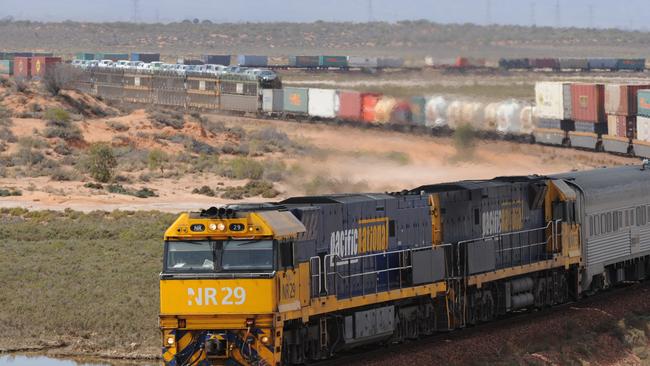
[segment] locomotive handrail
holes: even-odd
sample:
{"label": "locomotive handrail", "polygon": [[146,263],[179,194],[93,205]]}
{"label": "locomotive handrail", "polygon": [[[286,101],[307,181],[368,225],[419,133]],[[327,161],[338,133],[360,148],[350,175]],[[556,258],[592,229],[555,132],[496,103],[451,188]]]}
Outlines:
{"label": "locomotive handrail", "polygon": [[[441,244],[441,245],[412,248],[359,255],[351,257],[342,257],[337,254],[328,254],[323,257],[317,256],[310,257],[310,269],[313,269],[314,265],[318,265],[318,273],[311,273],[312,280],[318,278],[318,284],[319,295],[323,293],[323,287],[326,293],[329,293],[328,284],[328,279],[329,275],[333,275],[343,280],[358,277],[372,275],[376,275],[384,273],[412,268],[412,265],[395,267],[347,275],[343,275],[335,269],[341,264],[350,266],[349,265],[358,261],[380,256],[400,255],[400,260],[405,253],[411,254],[415,252],[440,248],[451,246],[451,244]],[[327,269],[332,266],[336,267],[333,271]]]}
{"label": "locomotive handrail", "polygon": [[176,279],[174,278],[182,279],[219,278],[233,279],[242,278],[271,278],[275,276],[276,270],[271,272],[249,273],[238,273],[234,272],[228,273],[177,273],[161,272],[159,275],[161,279]]}

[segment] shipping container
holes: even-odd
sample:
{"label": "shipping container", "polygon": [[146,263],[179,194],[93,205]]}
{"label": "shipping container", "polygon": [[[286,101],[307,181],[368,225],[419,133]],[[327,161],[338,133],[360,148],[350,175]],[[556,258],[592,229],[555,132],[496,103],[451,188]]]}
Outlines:
{"label": "shipping container", "polygon": [[410,99],[411,114],[412,122],[418,125],[425,125],[426,121],[426,103],[427,101],[425,97],[415,96]]}
{"label": "shipping container", "polygon": [[326,118],[335,119],[338,106],[337,93],[335,89],[326,89],[310,88],[308,92],[308,113],[311,117]]}
{"label": "shipping container", "polygon": [[237,61],[240,66],[251,67],[264,67],[268,66],[268,56],[252,55],[240,55],[237,57]]}
{"label": "shipping container", "polygon": [[637,115],[646,117],[650,117],[650,89],[646,89],[644,90],[638,90],[637,93],[638,102],[637,103]]}
{"label": "shipping container", "polygon": [[[459,68],[465,68],[482,67],[486,65],[486,60],[481,58],[457,57],[453,65],[454,67]],[[433,61],[432,63],[431,67],[432,65],[433,67]]]}
{"label": "shipping container", "polygon": [[571,83],[563,82],[537,82],[535,85],[535,104],[536,102],[535,117],[538,118],[564,120],[568,120],[572,119],[572,110]]}
{"label": "shipping container", "polygon": [[529,69],[530,67],[530,62],[528,58],[523,58],[505,59],[503,58],[499,60],[499,67],[505,69]]}
{"label": "shipping container", "polygon": [[650,117],[642,116],[638,116],[637,119],[637,139],[643,141],[650,142]]}
{"label": "shipping container", "polygon": [[121,60],[129,60],[129,54],[127,53],[96,53],[95,55],[95,59],[98,60],[111,60],[115,62]]}
{"label": "shipping container", "polygon": [[228,66],[231,64],[231,55],[203,55],[203,60],[206,64],[210,64]]}
{"label": "shipping container", "polygon": [[622,59],[617,59],[617,70],[643,71],[644,71],[645,67],[645,59],[624,59],[620,58]]}
{"label": "shipping container", "polygon": [[606,117],[604,105],[604,84],[572,84],[571,87],[572,109],[572,119],[577,122],[606,123]]}
{"label": "shipping container", "polygon": [[587,58],[561,58],[557,61],[559,61],[559,65],[560,69],[565,70],[589,70],[589,64]]}
{"label": "shipping container", "polygon": [[289,56],[289,66],[299,68],[317,68],[319,65],[319,56]]}
{"label": "shipping container", "polygon": [[287,67],[289,64],[289,60],[288,56],[269,56],[268,62],[268,66],[279,67]]}
{"label": "shipping container", "polygon": [[260,101],[258,96],[237,95],[227,94],[222,94],[220,98],[221,102],[221,109],[229,111],[234,111],[247,112],[254,113],[258,111],[260,107]]}
{"label": "shipping container", "polygon": [[159,62],[160,60],[160,54],[158,53],[131,53],[130,61],[141,61],[147,63],[155,62]]}
{"label": "shipping container", "polygon": [[31,77],[38,80],[44,77],[48,72],[52,72],[56,66],[62,62],[61,57],[33,57],[31,60]]}
{"label": "shipping container", "polygon": [[609,84],[605,86],[605,113],[610,114],[628,116],[633,116],[637,114],[637,103],[638,95],[637,97],[638,90],[645,89],[650,89],[650,85],[624,84]]}
{"label": "shipping container", "polygon": [[371,93],[363,93],[361,96],[362,116],[362,120],[366,122],[372,123],[376,121],[375,114],[375,108],[381,97],[381,94]]}
{"label": "shipping container", "polygon": [[589,58],[588,63],[589,69],[596,70],[616,70],[618,61],[618,59],[614,58]]}
{"label": "shipping container", "polygon": [[308,114],[309,98],[309,93],[307,88],[286,87],[284,88],[283,103],[283,111],[293,113]]}
{"label": "shipping container", "polygon": [[555,58],[534,58],[530,60],[530,66],[535,69],[544,69],[559,70],[560,66],[559,59]]}
{"label": "shipping container", "polygon": [[378,67],[378,58],[376,57],[351,56],[348,56],[347,59],[348,66],[352,68],[364,68],[373,69]]}
{"label": "shipping container", "polygon": [[339,119],[351,121],[361,121],[361,93],[356,91],[339,91],[339,107],[337,115]]}
{"label": "shipping container", "polygon": [[95,58],[95,54],[93,53],[89,53],[79,52],[75,54],[74,58],[78,60],[94,60]]}
{"label": "shipping container", "polygon": [[54,53],[52,52],[33,52],[32,55],[32,57],[54,57]]}
{"label": "shipping container", "polygon": [[338,68],[348,68],[347,60],[347,56],[319,56],[319,67],[324,68],[331,68],[329,67]]}
{"label": "shipping container", "polygon": [[264,89],[262,92],[262,110],[268,113],[283,112],[283,96],[284,92],[283,89]]}
{"label": "shipping container", "polygon": [[404,65],[404,60],[403,58],[393,57],[378,57],[377,62],[378,64],[378,68],[402,68]]}
{"label": "shipping container", "polygon": [[9,52],[9,53],[13,58],[20,57],[28,57],[30,58],[34,56],[33,52]]}
{"label": "shipping container", "polygon": [[201,60],[197,59],[183,59],[182,62],[182,64],[187,65],[202,65],[205,63]]}
{"label": "shipping container", "polygon": [[402,100],[397,100],[391,111],[390,119],[389,122],[395,124],[408,125],[412,124],[412,112],[411,105],[408,101]]}
{"label": "shipping container", "polygon": [[31,57],[14,57],[14,71],[13,73],[15,77],[20,78],[31,78]]}
{"label": "shipping container", "polygon": [[14,61],[12,60],[0,60],[0,74],[5,75],[13,75],[13,67]]}
{"label": "shipping container", "polygon": [[609,115],[607,117],[607,134],[611,136],[633,138],[635,138],[636,132],[636,116]]}

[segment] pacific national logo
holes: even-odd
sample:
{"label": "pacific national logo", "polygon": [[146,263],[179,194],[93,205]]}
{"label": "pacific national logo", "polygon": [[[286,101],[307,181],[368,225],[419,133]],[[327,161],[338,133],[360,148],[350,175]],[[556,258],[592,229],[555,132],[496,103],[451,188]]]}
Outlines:
{"label": "pacific national logo", "polygon": [[354,256],[366,253],[384,251],[388,249],[388,239],[389,235],[388,224],[388,218],[379,218],[375,219],[359,220],[357,228],[335,231],[331,233],[330,242],[330,254],[334,254],[340,257],[345,257]]}

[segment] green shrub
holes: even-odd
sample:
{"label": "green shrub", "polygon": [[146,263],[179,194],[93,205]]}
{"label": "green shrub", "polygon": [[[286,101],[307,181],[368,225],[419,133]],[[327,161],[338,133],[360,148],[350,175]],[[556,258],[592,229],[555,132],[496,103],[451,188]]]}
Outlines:
{"label": "green shrub", "polygon": [[163,151],[159,149],[154,149],[149,151],[148,156],[148,166],[150,170],[156,170],[160,169],[161,173],[164,174],[164,165],[168,162],[169,158],[167,154]]}
{"label": "green shrub", "polygon": [[67,111],[61,108],[51,108],[53,109],[48,109],[45,113],[44,118],[49,121],[58,122],[69,122],[71,119],[70,113]]}
{"label": "green shrub", "polygon": [[117,161],[113,149],[107,143],[96,143],[91,145],[85,158],[84,165],[89,174],[97,181],[105,183],[110,181],[114,176],[117,165]]}
{"label": "green shrub", "polygon": [[233,187],[227,187],[220,197],[227,199],[238,200],[249,197],[261,196],[264,198],[274,198],[280,194],[274,187],[273,183],[271,182],[260,180],[251,180],[243,186]]}
{"label": "green shrub", "polygon": [[158,197],[154,190],[144,187],[138,190],[130,190],[124,187],[120,184],[111,184],[106,187],[107,191],[111,193],[129,195],[134,196],[139,198]]}
{"label": "green shrub", "polygon": [[17,140],[16,136],[13,133],[9,128],[5,127],[0,127],[0,141],[3,141],[11,143],[15,143]]}
{"label": "green shrub", "polygon": [[255,160],[248,158],[239,157],[229,160],[224,172],[223,173],[224,176],[235,179],[250,179],[257,180],[262,178],[264,173],[264,166],[259,162]]}
{"label": "green shrub", "polygon": [[149,116],[153,121],[156,124],[162,127],[168,126],[177,129],[182,129],[184,126],[184,113],[177,111],[169,109],[160,109],[152,108],[147,111]]}
{"label": "green shrub", "polygon": [[67,170],[60,168],[55,168],[50,175],[51,179],[55,181],[72,181],[78,179],[78,175],[73,171]]}
{"label": "green shrub", "polygon": [[89,183],[85,183],[84,186],[86,188],[101,190],[105,188],[104,187],[103,185],[98,183],[88,182]]}
{"label": "green shrub", "polygon": [[66,110],[59,108],[54,108],[46,111],[44,117],[47,121],[46,125],[45,134],[46,138],[61,138],[67,141],[78,140],[82,140],[82,134],[80,129],[72,123],[70,114]]}
{"label": "green shrub", "polygon": [[20,190],[12,188],[0,188],[0,197],[17,196],[21,196],[22,194],[22,192]]}
{"label": "green shrub", "polygon": [[206,185],[205,185],[200,188],[196,188],[192,190],[192,194],[198,194],[205,195],[210,197],[214,197],[216,194],[214,190],[208,186]]}
{"label": "green shrub", "polygon": [[123,123],[116,121],[108,121],[106,123],[109,128],[117,132],[124,132],[129,130],[130,128],[129,126]]}

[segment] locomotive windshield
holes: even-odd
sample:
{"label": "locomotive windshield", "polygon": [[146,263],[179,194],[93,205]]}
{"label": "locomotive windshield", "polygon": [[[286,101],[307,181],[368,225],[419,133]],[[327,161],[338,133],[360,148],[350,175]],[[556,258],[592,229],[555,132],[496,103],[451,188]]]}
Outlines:
{"label": "locomotive windshield", "polygon": [[187,273],[202,272],[210,273],[217,272],[257,272],[274,270],[274,263],[273,240],[230,240],[228,241],[168,241],[165,246],[165,272]]}

